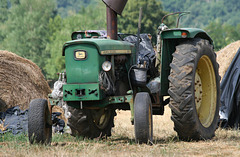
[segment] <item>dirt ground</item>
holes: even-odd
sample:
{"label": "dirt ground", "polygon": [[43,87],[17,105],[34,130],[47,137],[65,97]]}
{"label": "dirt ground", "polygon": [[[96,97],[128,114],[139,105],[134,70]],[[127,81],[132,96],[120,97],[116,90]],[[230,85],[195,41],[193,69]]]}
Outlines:
{"label": "dirt ground", "polygon": [[[164,116],[153,116],[154,126],[154,138],[153,145],[139,144],[134,143],[134,128],[131,124],[130,119],[130,111],[117,111],[117,115],[115,118],[115,126],[112,132],[112,137],[102,140],[96,140],[78,139],[70,136],[70,138],[65,134],[61,135],[57,134],[53,135],[53,141],[51,146],[47,146],[31,145],[27,142],[20,142],[17,140],[10,142],[0,142],[0,156],[46,156],[58,156],[62,157],[69,156],[89,156],[112,157],[123,157],[128,156],[137,157],[154,156],[152,157],[167,156],[223,156],[221,157],[230,156],[239,156],[240,152],[240,132],[232,130],[223,130],[219,129],[216,131],[216,135],[212,140],[187,142],[181,141],[177,138],[176,133],[173,129],[173,123],[170,119],[171,111],[167,106],[166,111]],[[56,140],[62,137],[62,141]]]}

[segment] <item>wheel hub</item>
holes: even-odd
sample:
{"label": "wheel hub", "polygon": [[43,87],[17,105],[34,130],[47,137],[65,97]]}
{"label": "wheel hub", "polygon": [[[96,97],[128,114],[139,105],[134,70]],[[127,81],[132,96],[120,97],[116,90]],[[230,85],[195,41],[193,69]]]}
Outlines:
{"label": "wheel hub", "polygon": [[202,101],[202,83],[199,75],[198,72],[196,72],[195,77],[195,101],[197,113],[201,105]]}
{"label": "wheel hub", "polygon": [[194,89],[196,110],[200,121],[203,126],[207,128],[208,127],[212,124],[216,110],[217,103],[216,99],[217,95],[216,83],[215,72],[211,61],[209,57],[205,55],[203,55],[200,59],[198,63],[195,75],[195,85]]}
{"label": "wheel hub", "polygon": [[92,113],[91,114],[93,118],[93,121],[99,129],[103,129],[107,126],[111,116],[111,110],[109,109],[102,109],[98,110],[92,110]]}

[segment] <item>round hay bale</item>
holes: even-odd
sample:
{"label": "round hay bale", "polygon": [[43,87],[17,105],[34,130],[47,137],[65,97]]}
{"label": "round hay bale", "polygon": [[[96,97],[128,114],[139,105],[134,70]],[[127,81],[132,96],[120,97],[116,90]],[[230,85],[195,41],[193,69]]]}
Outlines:
{"label": "round hay bale", "polygon": [[232,61],[235,55],[240,47],[240,40],[235,42],[234,42],[228,45],[219,51],[217,53],[217,61],[219,65],[219,75],[221,76],[221,80],[222,79],[224,75]]}
{"label": "round hay bale", "polygon": [[35,64],[31,61],[21,57],[11,52],[0,50],[0,99],[4,101],[6,103],[6,107],[4,110],[6,110],[6,108],[12,108],[10,107],[18,106],[23,110],[27,109],[31,100],[37,98],[47,98],[48,94],[52,91],[51,90],[42,73],[40,68]]}

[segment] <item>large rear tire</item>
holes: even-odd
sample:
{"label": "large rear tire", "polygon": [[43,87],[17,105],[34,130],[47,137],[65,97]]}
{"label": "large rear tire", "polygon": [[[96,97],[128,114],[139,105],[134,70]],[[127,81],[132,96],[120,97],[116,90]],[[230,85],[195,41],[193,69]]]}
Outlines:
{"label": "large rear tire", "polygon": [[69,112],[71,113],[71,117],[68,120],[68,125],[71,129],[73,137],[74,136],[80,136],[90,138],[100,138],[104,137],[111,136],[111,131],[114,126],[114,116],[116,116],[116,114],[115,110],[108,108],[103,108],[98,110],[82,109],[72,108],[74,107],[69,106]]}
{"label": "large rear tire", "polygon": [[42,144],[49,144],[51,143],[52,133],[51,114],[51,112],[48,106],[48,104],[47,100],[43,99],[35,99],[30,102],[30,105],[28,113],[28,131],[29,141],[32,145],[33,143]]}
{"label": "large rear tire", "polygon": [[173,59],[171,65],[170,63],[171,71],[169,76],[170,86],[168,91],[170,96],[170,103],[169,105],[172,111],[171,119],[173,120],[174,124],[174,128],[178,135],[180,139],[186,140],[195,139],[193,140],[206,139],[211,139],[215,134],[215,129],[216,131],[219,116],[220,92],[220,79],[218,71],[219,67],[216,61],[216,55],[214,52],[212,47],[207,40],[199,39],[193,39],[189,41],[184,43],[183,43],[176,47],[176,50],[173,54]]}
{"label": "large rear tire", "polygon": [[151,99],[148,93],[144,92],[140,92],[142,93],[137,93],[135,98],[134,105],[134,121],[135,135],[135,139],[136,143],[150,143],[151,145],[153,138],[153,130],[152,111],[152,106]]}

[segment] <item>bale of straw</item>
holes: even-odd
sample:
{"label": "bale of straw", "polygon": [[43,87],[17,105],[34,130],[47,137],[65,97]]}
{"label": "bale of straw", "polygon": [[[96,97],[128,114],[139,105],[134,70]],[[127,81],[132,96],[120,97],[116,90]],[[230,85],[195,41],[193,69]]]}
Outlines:
{"label": "bale of straw", "polygon": [[35,64],[34,63],[11,52],[0,50],[0,99],[1,99],[6,103],[6,107],[4,109],[0,108],[3,111],[7,109],[15,106],[19,106],[23,110],[27,109],[31,100],[37,98],[47,98],[47,96],[51,91],[51,90],[42,73],[40,68]]}
{"label": "bale of straw", "polygon": [[221,80],[222,79],[224,75],[231,63],[235,55],[240,47],[240,40],[237,41],[232,43],[228,45],[219,51],[217,53],[217,61],[219,65],[219,75],[221,76]]}

